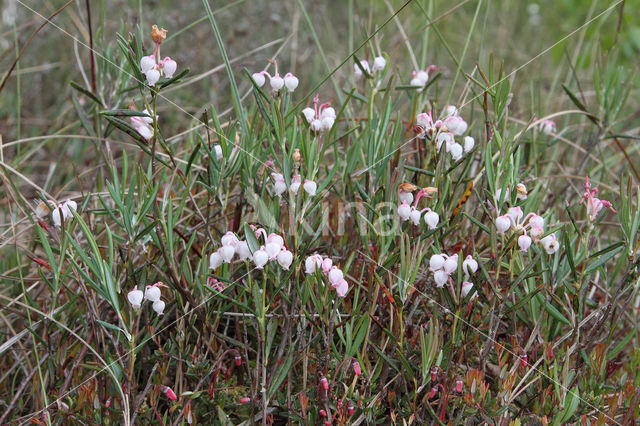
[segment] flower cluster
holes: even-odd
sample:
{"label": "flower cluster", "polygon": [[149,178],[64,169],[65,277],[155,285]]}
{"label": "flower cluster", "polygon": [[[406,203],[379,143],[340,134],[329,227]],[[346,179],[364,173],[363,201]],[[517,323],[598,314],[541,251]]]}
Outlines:
{"label": "flower cluster", "polygon": [[463,154],[471,151],[475,145],[474,137],[468,136],[463,137],[462,145],[455,140],[456,136],[461,137],[467,130],[468,126],[465,120],[460,117],[458,109],[454,105],[450,105],[445,108],[442,118],[434,121],[431,112],[418,114],[416,118],[416,124],[420,132],[418,136],[421,138],[428,138],[435,142],[438,152],[444,143],[446,151],[450,153],[454,161],[460,160]]}
{"label": "flower cluster", "polygon": [[160,52],[160,46],[162,42],[166,37],[166,30],[163,29],[159,30],[157,26],[153,24],[152,33],[152,37],[156,45],[154,54],[142,57],[140,64],[140,71],[146,76],[148,85],[153,87],[159,81],[161,76],[168,78],[172,78],[177,68],[177,64],[174,60],[167,56],[163,59],[161,59]]}
{"label": "flower cluster", "polygon": [[595,221],[598,214],[602,209],[604,207],[608,207],[613,213],[617,213],[609,201],[597,199],[596,195],[598,191],[598,186],[591,188],[591,184],[587,175],[584,182],[583,187],[585,191],[580,202],[581,203],[586,202],[587,213],[589,216],[590,221]]}
{"label": "flower cluster", "polygon": [[293,92],[298,87],[299,81],[296,76],[289,72],[282,77],[279,75],[277,63],[274,59],[269,61],[275,65],[275,74],[272,76],[266,71],[257,72],[252,74],[252,79],[258,87],[262,87],[265,83],[266,79],[265,76],[269,78],[270,85],[273,92],[277,93],[285,86],[289,92]]}
{"label": "flower cluster", "polygon": [[[302,184],[304,190],[311,196],[316,196],[317,186],[316,182],[311,180],[305,179],[303,185],[302,183],[302,179],[300,175],[293,175],[291,179],[291,183],[288,189],[295,195],[298,191],[301,185]],[[274,182],[273,188],[274,192],[277,196],[281,196],[287,189],[287,186],[284,177],[281,173],[273,172],[272,171],[271,176]]]}
{"label": "flower cluster", "polygon": [[422,92],[429,80],[430,72],[434,70],[440,70],[440,68],[434,65],[430,65],[424,70],[418,70],[413,72],[411,81],[409,85],[418,87],[417,91]]}
{"label": "flower cluster", "polygon": [[553,254],[558,250],[559,244],[554,234],[541,238],[544,233],[544,218],[534,213],[530,213],[525,216],[521,208],[519,206],[510,208],[506,214],[497,217],[495,222],[498,233],[503,234],[513,228],[518,234],[523,233],[518,238],[518,245],[523,252],[527,252],[533,241],[540,242],[548,254]]}
{"label": "flower cluster", "polygon": [[240,241],[234,233],[229,231],[223,235],[220,242],[221,246],[218,250],[210,255],[210,269],[214,270],[221,266],[224,263],[230,263],[236,254],[240,261],[244,261],[252,256],[246,241]]}
{"label": "flower cluster", "polygon": [[413,191],[418,188],[411,184],[403,183],[399,189],[399,199],[401,203],[396,210],[402,222],[409,220],[415,225],[419,226],[421,217],[430,229],[435,229],[439,222],[439,214],[429,208],[426,208],[421,210],[416,207],[422,197],[430,197],[430,194],[437,192],[437,189],[432,187],[426,187],[419,190],[416,196],[414,204],[410,205],[413,200]]}
{"label": "flower cluster", "polygon": [[[142,112],[145,116],[131,116],[131,122],[135,129],[144,139],[148,140],[152,138],[154,134],[153,119],[151,114],[146,108]],[[156,121],[158,120],[158,116],[156,114]],[[132,106],[129,108],[133,110]]]}
{"label": "flower cluster", "polygon": [[260,246],[260,248],[253,253],[252,259],[257,269],[263,269],[266,264],[270,261],[276,261],[284,270],[288,270],[293,261],[293,253],[286,248],[283,237],[274,233],[267,235],[265,230],[251,225],[257,238],[264,237],[264,245]]}
{"label": "flower cluster", "polygon": [[[450,256],[445,253],[441,253],[432,255],[429,262],[429,269],[434,273],[434,280],[438,288],[442,288],[449,280],[452,273],[457,270],[458,264],[458,253]],[[470,254],[463,260],[462,269],[465,275],[465,280],[462,287],[462,293],[463,297],[466,297],[473,287],[472,283],[468,281],[470,275],[474,274],[478,268],[478,263]]]}
{"label": "flower cluster", "polygon": [[338,296],[344,298],[349,288],[348,282],[345,280],[343,271],[341,269],[334,265],[332,259],[328,257],[323,258],[320,254],[315,254],[306,258],[305,263],[305,274],[312,275],[317,271],[322,271],[327,277],[332,287],[335,289]]}
{"label": "flower cluster", "polygon": [[165,302],[161,300],[161,292],[160,287],[165,285],[161,282],[154,283],[156,284],[146,286],[144,293],[135,286],[127,295],[128,300],[134,309],[139,309],[144,300],[149,300],[152,304],[152,308],[158,315],[162,315],[165,308]]}
{"label": "flower cluster", "polygon": [[319,105],[319,96],[317,93],[313,100],[313,108],[309,107],[303,109],[302,112],[312,131],[317,132],[330,130],[332,128],[336,118],[336,111],[326,103]]}
{"label": "flower cluster", "polygon": [[360,63],[362,66],[362,70],[356,62],[354,65],[354,74],[357,79],[363,76],[363,69],[370,75],[375,73],[375,72],[384,70],[386,66],[386,60],[383,56],[379,56],[374,59],[372,66],[370,67],[367,60],[361,60]]}

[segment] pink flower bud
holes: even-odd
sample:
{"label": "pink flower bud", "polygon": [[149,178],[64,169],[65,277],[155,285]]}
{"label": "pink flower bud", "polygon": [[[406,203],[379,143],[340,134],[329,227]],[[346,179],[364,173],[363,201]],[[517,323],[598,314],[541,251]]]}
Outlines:
{"label": "pink flower bud", "polygon": [[239,403],[244,404],[248,403],[252,400],[248,397],[244,397],[239,399]]}
{"label": "pink flower bud", "polygon": [[430,391],[428,395],[428,398],[431,399],[437,395],[438,391],[438,387],[436,386],[434,386]]}
{"label": "pink flower bud", "polygon": [[438,371],[437,367],[433,366],[430,371],[431,381],[434,382],[437,380]]}
{"label": "pink flower bud", "polygon": [[353,361],[353,363],[352,365],[355,373],[358,377],[362,374],[360,365],[358,361]]}
{"label": "pink flower bud", "polygon": [[177,401],[177,397],[175,393],[170,387],[166,386],[162,386],[162,391],[165,395],[168,398],[173,401]]}
{"label": "pink flower bud", "polygon": [[528,363],[528,357],[526,353],[522,353],[520,356],[520,364],[522,367],[526,367]]}
{"label": "pink flower bud", "polygon": [[321,417],[326,417],[327,415],[326,411],[324,409],[320,409],[322,410],[319,410],[319,413]]}
{"label": "pink flower bud", "polygon": [[321,375],[320,383],[322,387],[325,391],[328,390],[329,386],[327,378],[323,375],[322,377]]}
{"label": "pink flower bud", "polygon": [[325,274],[328,274],[332,267],[332,259],[327,257],[322,262],[322,269]]}
{"label": "pink flower bud", "polygon": [[463,382],[459,377],[456,381],[455,387],[454,390],[455,392],[460,393],[463,391]]}
{"label": "pink flower bud", "polygon": [[348,405],[348,412],[350,416],[353,415],[354,411],[354,406],[352,402],[350,401]]}
{"label": "pink flower bud", "polygon": [[236,354],[234,358],[235,360],[235,365],[237,366],[241,366],[242,362],[242,357],[238,354]]}

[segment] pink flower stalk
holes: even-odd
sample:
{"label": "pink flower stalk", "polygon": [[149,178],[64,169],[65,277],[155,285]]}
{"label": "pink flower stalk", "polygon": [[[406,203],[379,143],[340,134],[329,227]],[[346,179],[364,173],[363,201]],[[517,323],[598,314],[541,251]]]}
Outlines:
{"label": "pink flower stalk", "polygon": [[609,201],[597,199],[596,195],[598,191],[598,185],[591,190],[591,184],[587,175],[583,186],[585,191],[581,199],[580,203],[582,203],[586,200],[587,213],[589,216],[590,221],[595,221],[598,214],[602,209],[604,207],[608,207],[613,213],[617,213]]}
{"label": "pink flower stalk", "polygon": [[177,401],[177,397],[175,393],[170,387],[166,386],[162,386],[162,391],[165,395],[168,398],[173,401]]}

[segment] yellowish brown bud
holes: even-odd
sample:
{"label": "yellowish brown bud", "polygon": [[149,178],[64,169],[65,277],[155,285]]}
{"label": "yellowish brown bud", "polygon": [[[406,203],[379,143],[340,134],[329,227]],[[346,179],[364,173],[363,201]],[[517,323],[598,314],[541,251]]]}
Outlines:
{"label": "yellowish brown bud", "polygon": [[293,161],[297,163],[298,163],[301,161],[302,157],[299,149],[296,148],[294,151],[293,156]]}
{"label": "yellowish brown bud", "polygon": [[410,183],[405,182],[405,183],[400,184],[399,189],[400,191],[405,192],[412,192],[419,188],[417,186]]}

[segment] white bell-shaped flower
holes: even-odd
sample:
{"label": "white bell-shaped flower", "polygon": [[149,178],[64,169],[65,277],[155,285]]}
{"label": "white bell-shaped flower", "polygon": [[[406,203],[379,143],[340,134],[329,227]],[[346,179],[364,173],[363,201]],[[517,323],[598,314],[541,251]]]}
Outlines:
{"label": "white bell-shaped flower", "polygon": [[154,68],[156,65],[155,57],[152,55],[148,55],[150,56],[143,56],[140,63],[140,68],[142,73],[144,74],[148,71]]}
{"label": "white bell-shaped flower", "polygon": [[155,312],[159,315],[163,315],[163,312],[165,308],[165,302],[164,302],[161,300],[156,300],[155,302],[154,300],[152,307]]}
{"label": "white bell-shaped flower", "polygon": [[159,287],[155,285],[147,285],[145,289],[144,298],[149,301],[154,302],[160,299],[161,295],[161,292]]}
{"label": "white bell-shaped flower", "polygon": [[288,250],[282,250],[277,256],[277,260],[281,267],[286,270],[289,270],[290,265],[292,264],[293,258],[293,254]]}
{"label": "white bell-shaped flower", "polygon": [[253,253],[253,261],[257,269],[263,269],[266,264],[269,260],[269,256],[265,250],[264,251],[264,247],[261,247],[261,248]]}
{"label": "white bell-shaped flower", "polygon": [[172,78],[177,68],[177,64],[174,60],[167,56],[162,62],[163,66],[163,72],[166,78]]}
{"label": "white bell-shaped flower", "polygon": [[127,298],[128,300],[131,304],[134,309],[137,309],[141,307],[141,304],[143,300],[144,296],[143,292],[136,287],[138,286],[135,286],[133,290],[132,290],[127,294]]}
{"label": "white bell-shaped flower", "polygon": [[223,262],[223,259],[219,252],[215,252],[210,255],[210,269],[214,270],[221,266]]}
{"label": "white bell-shaped flower", "polygon": [[315,196],[316,194],[317,189],[317,185],[314,181],[310,180],[305,180],[303,187],[305,191],[306,192],[311,196]]}
{"label": "white bell-shaped flower", "polygon": [[254,73],[252,74],[252,78],[255,83],[258,87],[262,87],[263,86],[265,82],[265,78],[264,74],[260,72],[261,73]]}
{"label": "white bell-shaped flower", "polygon": [[284,77],[284,84],[289,92],[293,92],[298,86],[299,82],[298,78],[296,77],[291,73],[287,73]]}

